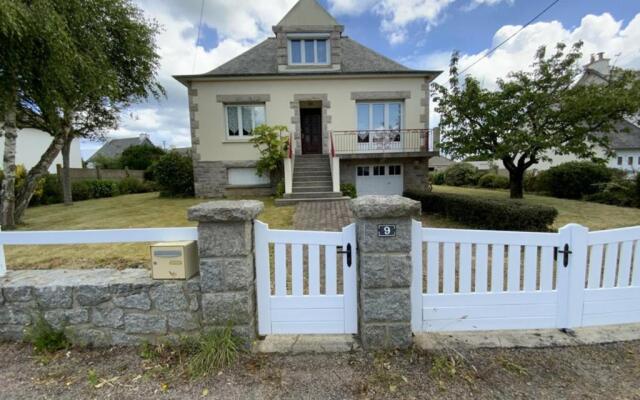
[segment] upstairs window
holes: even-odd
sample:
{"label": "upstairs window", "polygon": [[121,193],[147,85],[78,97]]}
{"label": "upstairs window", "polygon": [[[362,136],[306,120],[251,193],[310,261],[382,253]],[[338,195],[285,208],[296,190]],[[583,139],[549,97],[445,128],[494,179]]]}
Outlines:
{"label": "upstairs window", "polygon": [[226,112],[227,132],[228,138],[235,139],[251,136],[255,127],[265,123],[265,106],[262,104],[250,104],[246,105],[229,105],[225,106]]}
{"label": "upstairs window", "polygon": [[325,65],[329,64],[328,50],[329,44],[327,39],[289,39],[289,65]]}

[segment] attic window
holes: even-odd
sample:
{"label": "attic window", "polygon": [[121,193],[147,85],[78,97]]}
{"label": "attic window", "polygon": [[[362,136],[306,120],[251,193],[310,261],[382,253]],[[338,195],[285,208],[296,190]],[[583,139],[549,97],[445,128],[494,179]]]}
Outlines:
{"label": "attic window", "polygon": [[325,38],[291,38],[289,41],[289,65],[329,65],[329,41]]}

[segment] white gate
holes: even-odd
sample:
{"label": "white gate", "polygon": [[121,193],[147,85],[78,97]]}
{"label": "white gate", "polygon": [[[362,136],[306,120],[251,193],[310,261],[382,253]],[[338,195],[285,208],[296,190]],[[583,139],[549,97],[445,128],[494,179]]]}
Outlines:
{"label": "white gate", "polygon": [[574,224],[567,225],[557,233],[541,233],[422,228],[421,223],[414,220],[412,236],[412,329],[416,332],[512,329],[573,328],[582,326],[640,322],[640,227],[591,232],[584,227]]}
{"label": "white gate", "polygon": [[[267,224],[255,221],[255,232],[258,321],[258,330],[261,335],[274,334],[298,334],[357,333],[357,310],[356,251],[355,224],[348,225],[340,232],[278,230],[269,229]],[[338,266],[340,259],[342,266]]]}

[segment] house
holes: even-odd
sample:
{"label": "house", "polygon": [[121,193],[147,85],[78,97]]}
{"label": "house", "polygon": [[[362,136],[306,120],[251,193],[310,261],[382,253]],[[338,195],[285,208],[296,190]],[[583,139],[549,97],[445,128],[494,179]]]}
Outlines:
{"label": "house", "polygon": [[[616,123],[616,132],[600,133],[609,137],[609,146],[614,155],[608,157],[604,149],[597,150],[597,156],[601,158],[608,159],[607,163],[609,167],[623,170],[630,173],[635,173],[640,171],[640,126],[637,125],[627,120],[623,120]],[[610,64],[610,60],[604,57],[604,53],[601,52],[596,55],[592,55],[589,63],[584,66],[584,71],[576,84],[581,85],[606,84],[612,72]],[[542,161],[532,167],[532,169],[539,170],[545,170],[551,167],[566,162],[579,160],[575,155],[562,155],[548,154],[551,159],[550,161]]]}
{"label": "house", "polygon": [[273,29],[274,35],[237,57],[209,72],[197,75],[182,75],[174,77],[188,87],[196,195],[207,197],[217,197],[251,189],[253,193],[272,193],[276,182],[256,174],[257,150],[249,141],[254,128],[261,124],[287,126],[291,149],[284,165],[285,198],[291,200],[341,197],[340,184],[350,183],[356,186],[358,194],[400,194],[406,189],[425,187],[428,158],[438,154],[429,147],[429,84],[441,71],[412,70],[360,44],[343,34],[345,28],[314,0],[300,0]]}
{"label": "house", "polygon": [[[28,170],[37,164],[45,151],[51,143],[54,138],[48,133],[39,129],[29,128],[19,129],[16,142],[16,165],[22,165]],[[70,152],[70,165],[74,168],[82,168],[82,163],[79,140],[74,140],[71,145]],[[60,153],[49,166],[49,173],[56,173],[56,164],[62,164],[62,156]],[[0,150],[4,155],[4,135],[0,135]]]}
{"label": "house", "polygon": [[110,139],[87,160],[87,166],[91,168],[94,167],[96,162],[101,158],[112,159],[120,157],[126,149],[133,146],[142,145],[155,146],[151,141],[148,134],[141,134],[137,137],[117,139]]}

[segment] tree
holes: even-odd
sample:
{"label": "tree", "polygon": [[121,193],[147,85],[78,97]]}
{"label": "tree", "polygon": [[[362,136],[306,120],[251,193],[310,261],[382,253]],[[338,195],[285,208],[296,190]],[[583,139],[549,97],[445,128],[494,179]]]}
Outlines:
{"label": "tree", "polygon": [[615,124],[623,118],[636,115],[640,107],[640,81],[634,72],[615,69],[605,85],[575,85],[575,80],[581,72],[578,65],[581,58],[582,42],[577,42],[566,52],[566,44],[558,43],[554,53],[548,56],[545,46],[538,48],[532,70],[510,73],[505,81],[499,78],[495,92],[482,88],[477,79],[467,75],[462,85],[458,70],[459,55],[455,53],[451,57],[449,88],[436,84],[434,99],[437,103],[436,109],[441,115],[442,149],[453,157],[460,158],[470,157],[500,159],[509,172],[511,198],[522,198],[524,174],[527,169],[541,161],[549,160],[551,152],[558,155],[573,154],[580,158],[598,159],[598,148],[604,148],[609,155],[607,134],[615,132]]}
{"label": "tree", "polygon": [[[39,89],[46,88],[51,94],[51,99],[55,98],[56,89],[72,79],[69,68],[69,58],[73,44],[66,32],[64,22],[54,11],[54,3],[47,0],[22,1],[0,0],[0,66],[0,116],[2,120],[0,125],[5,137],[3,164],[4,177],[2,181],[2,226],[11,229],[15,224],[16,195],[15,190],[16,173],[15,156],[18,124],[17,113],[21,98],[31,96]],[[40,75],[41,71],[46,71],[46,78]],[[36,185],[32,185],[32,193]]]}
{"label": "tree", "polygon": [[[119,112],[131,104],[151,96],[159,98],[165,91],[156,81],[156,72],[159,66],[159,57],[155,43],[155,37],[158,31],[157,24],[144,18],[141,11],[128,0],[70,0],[56,3],[56,12],[64,19],[67,31],[74,43],[73,80],[59,88],[53,102],[48,91],[41,91],[22,102],[21,112],[25,123],[48,131],[54,135],[54,143],[60,142],[63,159],[63,190],[65,204],[71,204],[72,199],[69,172],[69,152],[72,140],[79,137],[92,139],[101,138],[107,130],[116,128]],[[48,157],[44,155],[40,163],[29,172],[28,185],[19,193],[16,214],[18,220],[26,208],[33,192],[33,184],[44,174],[55,157]]]}
{"label": "tree", "polygon": [[125,149],[121,155],[119,160],[121,167],[125,167],[136,170],[146,170],[163,155],[166,153],[162,148],[147,144],[137,145]]}
{"label": "tree", "polygon": [[289,137],[282,134],[287,131],[286,126],[279,125],[273,126],[269,126],[264,124],[256,127],[253,131],[253,136],[250,141],[261,155],[256,165],[257,173],[259,176],[282,177],[282,164],[288,143]]}

